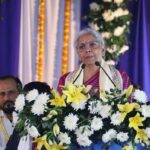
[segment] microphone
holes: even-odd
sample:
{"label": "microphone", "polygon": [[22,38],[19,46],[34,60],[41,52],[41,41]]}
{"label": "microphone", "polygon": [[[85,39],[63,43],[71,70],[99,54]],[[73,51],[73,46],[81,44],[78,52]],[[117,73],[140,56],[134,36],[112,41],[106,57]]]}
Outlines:
{"label": "microphone", "polygon": [[82,71],[85,67],[87,65],[83,64],[81,65],[81,69],[79,73],[73,82],[73,84],[74,84],[80,75]]}
{"label": "microphone", "polygon": [[95,65],[100,67],[109,79],[116,89],[116,86],[112,79],[110,77],[101,65],[99,61],[97,61],[96,60]]}

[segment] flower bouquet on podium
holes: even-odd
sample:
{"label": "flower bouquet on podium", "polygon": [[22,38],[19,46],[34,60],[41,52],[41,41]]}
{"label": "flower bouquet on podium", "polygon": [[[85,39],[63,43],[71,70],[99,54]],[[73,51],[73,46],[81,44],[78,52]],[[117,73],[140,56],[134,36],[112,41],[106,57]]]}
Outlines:
{"label": "flower bouquet on podium", "polygon": [[57,90],[53,89],[51,94],[47,95],[46,93],[39,94],[37,90],[32,90],[27,93],[21,94],[17,97],[15,105],[15,109],[18,114],[18,120],[16,126],[16,128],[20,136],[25,136],[29,134],[37,145],[38,150],[44,149],[49,150],[53,150],[70,149],[73,147],[79,148],[84,147],[91,147],[94,143],[101,142],[103,149],[108,149],[112,143],[118,144],[123,150],[127,150],[131,147],[134,148],[138,142],[145,148],[149,148],[150,144],[150,104],[147,100],[146,94],[142,91],[138,90],[133,91],[133,87],[131,86],[127,89],[123,91],[117,89],[113,89],[109,91],[104,91],[100,93],[100,98],[96,91],[92,96],[89,93],[92,86],[76,86],[70,83],[66,84],[68,85],[62,87],[62,95]]}

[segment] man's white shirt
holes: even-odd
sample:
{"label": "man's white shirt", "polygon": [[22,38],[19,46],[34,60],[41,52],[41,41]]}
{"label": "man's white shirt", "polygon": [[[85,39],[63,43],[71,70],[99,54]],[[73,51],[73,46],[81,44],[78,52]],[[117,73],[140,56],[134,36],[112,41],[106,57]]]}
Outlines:
{"label": "man's white shirt", "polygon": [[[1,117],[3,122],[2,122],[4,126],[9,137],[10,137],[10,136],[12,133],[14,128],[13,125],[1,109],[0,111],[0,117]],[[6,140],[5,142],[5,137],[1,128],[0,129],[0,150],[4,150],[6,146],[7,142]]]}

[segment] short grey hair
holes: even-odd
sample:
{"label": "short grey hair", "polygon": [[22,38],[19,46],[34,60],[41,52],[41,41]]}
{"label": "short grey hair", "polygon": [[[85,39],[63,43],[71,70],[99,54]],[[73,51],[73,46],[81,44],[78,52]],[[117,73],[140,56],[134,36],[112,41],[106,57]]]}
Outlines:
{"label": "short grey hair", "polygon": [[97,42],[99,43],[102,48],[105,48],[105,42],[101,34],[99,34],[101,33],[97,31],[90,28],[86,28],[82,30],[78,33],[78,34],[75,40],[75,48],[77,48],[79,39],[80,37],[86,34],[89,34],[95,37]]}

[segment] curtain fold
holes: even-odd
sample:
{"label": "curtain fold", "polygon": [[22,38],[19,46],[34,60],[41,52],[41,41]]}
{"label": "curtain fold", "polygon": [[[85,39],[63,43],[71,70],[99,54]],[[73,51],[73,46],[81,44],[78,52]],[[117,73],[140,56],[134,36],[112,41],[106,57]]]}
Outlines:
{"label": "curtain fold", "polygon": [[22,0],[21,3],[21,18],[20,22],[21,26],[20,31],[20,40],[19,63],[19,76],[21,80],[24,84],[33,80],[33,69],[32,62],[36,60],[35,57],[35,49],[33,49],[33,34],[36,38],[36,34],[33,31],[35,30],[32,30],[34,26],[34,21],[33,21],[35,17],[34,16],[34,12],[35,8],[34,1],[26,0],[27,1]]}
{"label": "curtain fold", "polygon": [[4,75],[9,74],[18,76],[18,67],[19,49],[19,42],[20,16],[20,9],[21,4],[20,0],[11,0],[7,1],[0,1],[0,58],[1,56],[0,63],[0,75]]}
{"label": "curtain fold", "polygon": [[132,82],[139,85],[147,94],[149,97],[150,99],[150,85],[149,87],[150,79],[150,41],[149,43],[150,35],[150,20],[149,11],[150,1],[144,0],[139,0],[137,1],[133,1],[132,6],[130,6],[130,8],[133,14],[133,21],[131,24],[131,34],[129,35],[129,39],[131,42],[130,50],[124,55],[120,58],[120,61],[118,67],[121,71],[122,69],[126,70],[130,77]]}
{"label": "curtain fold", "polygon": [[[57,0],[53,1],[49,0],[45,0],[45,21],[44,29],[45,27],[44,36],[44,45],[45,49],[44,50],[43,73],[43,81],[48,83],[52,87],[56,87],[58,83],[58,81],[61,75],[61,69],[62,65],[61,61],[62,59],[63,39],[64,27],[63,29],[64,23],[64,16],[65,0]],[[28,0],[26,1],[22,0],[21,3],[22,3],[21,12],[21,19],[20,42],[20,46],[19,69],[19,76],[20,78],[23,82],[25,84],[29,82],[37,79],[36,76],[37,46],[38,40],[37,36],[38,32],[38,20],[39,0],[34,0],[32,1]],[[74,41],[76,34],[80,27],[80,0],[71,0],[71,12],[70,10],[71,17],[70,36],[69,45],[70,43],[69,50],[68,71],[69,71],[73,70],[78,63],[78,59],[74,58],[76,57],[76,52],[74,49]]]}
{"label": "curtain fold", "polygon": [[[45,30],[45,43],[44,66],[44,81],[49,83],[52,87],[54,84],[55,76],[55,72],[57,69],[55,62],[55,59],[59,59],[55,57],[60,54],[56,53],[56,47],[57,43],[60,43],[61,41],[57,39],[57,28],[63,25],[63,23],[59,24],[58,23],[58,22],[60,18],[60,13],[64,14],[63,13],[63,11],[59,12],[59,9],[63,8],[64,2],[62,4],[61,8],[59,7],[60,5],[60,1],[58,0],[54,0],[56,1],[46,1],[46,11]],[[60,51],[59,53],[61,53]]]}

